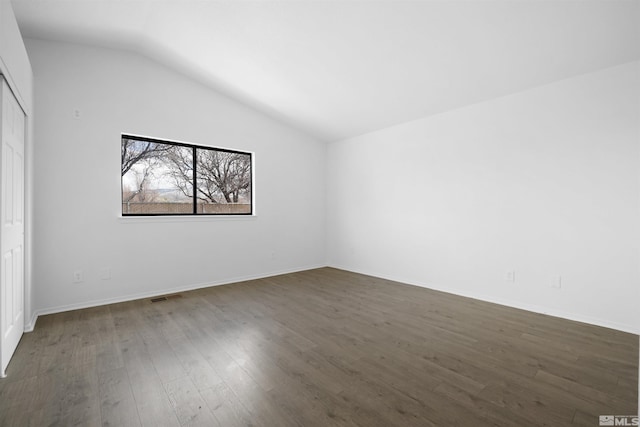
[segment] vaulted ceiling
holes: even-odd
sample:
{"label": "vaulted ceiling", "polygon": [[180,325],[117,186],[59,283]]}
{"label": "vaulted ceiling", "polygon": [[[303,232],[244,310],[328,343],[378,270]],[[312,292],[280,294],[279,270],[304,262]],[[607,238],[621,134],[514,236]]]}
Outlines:
{"label": "vaulted ceiling", "polygon": [[282,121],[326,141],[339,140],[523,90],[565,78],[640,59],[640,1],[536,0],[427,0],[423,1],[369,0],[256,0],[11,0],[23,36],[97,45],[132,50],[173,68]]}

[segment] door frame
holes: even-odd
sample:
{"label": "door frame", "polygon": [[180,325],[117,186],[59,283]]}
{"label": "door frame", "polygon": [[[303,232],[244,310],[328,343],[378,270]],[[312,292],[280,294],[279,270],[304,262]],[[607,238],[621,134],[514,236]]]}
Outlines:
{"label": "door frame", "polygon": [[[6,377],[6,370],[24,334],[25,318],[25,227],[26,223],[25,208],[25,189],[26,173],[25,169],[26,131],[26,114],[3,76],[0,80],[0,116],[1,121],[0,132],[2,153],[0,157],[0,185],[2,185],[2,221],[0,233],[0,240],[2,248],[2,260],[0,286],[1,293],[0,310],[0,378]],[[2,308],[8,308],[8,313],[2,313]]]}
{"label": "door frame", "polygon": [[[24,213],[25,217],[24,280],[24,288],[25,319],[24,332],[31,332],[35,327],[37,319],[37,312],[34,311],[33,304],[32,279],[33,246],[33,189],[34,175],[33,159],[34,145],[33,100],[30,93],[23,94],[19,89],[17,84],[12,77],[8,66],[2,57],[0,57],[0,78],[4,78],[9,88],[12,92],[19,104],[25,114],[25,179],[24,183],[25,199]],[[29,86],[24,90],[29,91]],[[29,72],[31,75],[31,70],[29,67]]]}

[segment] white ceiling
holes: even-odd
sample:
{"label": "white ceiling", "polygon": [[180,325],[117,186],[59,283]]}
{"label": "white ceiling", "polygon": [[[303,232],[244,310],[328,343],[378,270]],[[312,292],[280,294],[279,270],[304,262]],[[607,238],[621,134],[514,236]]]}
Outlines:
{"label": "white ceiling", "polygon": [[640,0],[562,1],[541,0],[457,1],[332,0],[260,0],[11,0],[23,36],[94,44],[136,51],[180,71],[224,93],[323,140],[339,140],[565,78],[640,59]]}

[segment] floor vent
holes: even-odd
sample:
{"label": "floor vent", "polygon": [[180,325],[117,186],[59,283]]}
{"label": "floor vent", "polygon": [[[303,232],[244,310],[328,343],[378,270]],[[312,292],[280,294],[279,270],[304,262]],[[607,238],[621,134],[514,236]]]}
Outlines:
{"label": "floor vent", "polygon": [[170,295],[158,297],[150,299],[150,302],[153,303],[164,301],[166,301],[170,299],[173,299],[182,298],[182,295],[178,294],[172,294],[174,295]]}

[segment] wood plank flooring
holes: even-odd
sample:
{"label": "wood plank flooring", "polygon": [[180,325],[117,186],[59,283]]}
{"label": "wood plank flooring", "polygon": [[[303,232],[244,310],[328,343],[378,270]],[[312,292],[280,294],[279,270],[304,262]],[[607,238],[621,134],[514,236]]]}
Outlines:
{"label": "wood plank flooring", "polygon": [[25,334],[7,371],[8,378],[0,380],[0,426],[446,426],[597,426],[600,414],[637,414],[638,336],[536,314],[412,286],[328,268],[182,293],[183,297],[155,303],[141,300],[40,317],[34,332]]}

